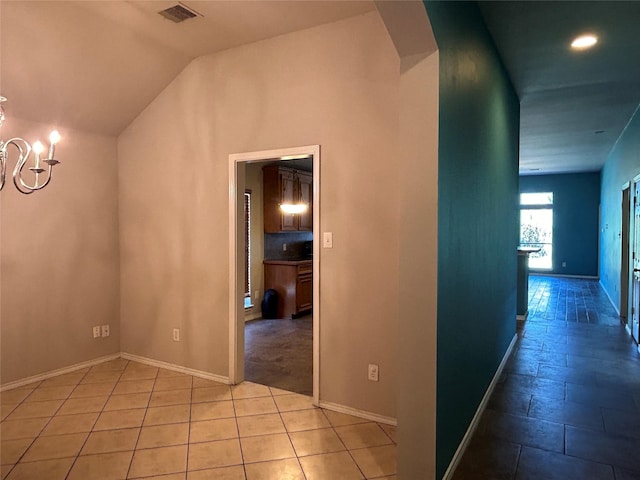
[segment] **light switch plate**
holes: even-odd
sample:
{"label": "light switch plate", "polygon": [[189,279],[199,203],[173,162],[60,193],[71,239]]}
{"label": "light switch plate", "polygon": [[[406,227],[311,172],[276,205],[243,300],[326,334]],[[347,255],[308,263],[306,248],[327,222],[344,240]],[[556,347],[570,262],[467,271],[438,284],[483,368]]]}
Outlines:
{"label": "light switch plate", "polygon": [[379,368],[377,364],[369,364],[368,367],[368,380],[377,382],[379,379]]}
{"label": "light switch plate", "polygon": [[323,235],[323,248],[333,248],[333,236],[332,232],[324,232]]}

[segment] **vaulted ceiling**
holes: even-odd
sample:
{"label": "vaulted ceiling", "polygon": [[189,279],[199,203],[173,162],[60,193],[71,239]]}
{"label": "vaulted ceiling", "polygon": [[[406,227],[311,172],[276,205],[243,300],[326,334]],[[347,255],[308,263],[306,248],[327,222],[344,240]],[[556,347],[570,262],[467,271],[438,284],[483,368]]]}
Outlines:
{"label": "vaulted ceiling", "polygon": [[[156,13],[177,3],[173,1],[59,1],[0,1],[0,92],[9,99],[6,113],[22,118],[116,136],[167,86],[193,58],[206,54],[375,10],[373,1],[249,1],[184,1],[198,16],[177,25]],[[640,1],[619,2],[521,2],[479,2],[482,13],[521,100],[521,150],[520,169],[522,174],[599,170],[640,101],[640,63],[636,60],[640,47]],[[569,41],[582,32],[594,32],[600,39],[595,48],[582,52],[571,51]]]}
{"label": "vaulted ceiling", "polygon": [[371,1],[200,1],[186,0],[185,4],[198,13],[196,17],[177,24],[156,13],[179,2],[162,0],[146,1],[54,1],[0,1],[1,48],[0,92],[9,99],[6,108],[8,115],[53,124],[63,121],[65,126],[103,134],[117,135],[169,84],[190,61],[196,57],[367,12],[376,8]]}

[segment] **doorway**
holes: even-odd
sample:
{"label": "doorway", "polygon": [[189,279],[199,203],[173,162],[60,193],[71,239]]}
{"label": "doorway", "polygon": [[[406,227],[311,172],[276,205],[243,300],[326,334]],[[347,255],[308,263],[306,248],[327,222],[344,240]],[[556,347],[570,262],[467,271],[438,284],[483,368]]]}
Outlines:
{"label": "doorway", "polygon": [[621,231],[621,251],[620,304],[619,314],[622,319],[623,317],[630,329],[631,326],[628,316],[629,310],[629,293],[630,251],[631,247],[629,239],[630,220],[630,193],[631,187],[628,181],[622,188],[622,208]]}
{"label": "doorway", "polygon": [[[270,164],[306,158],[311,159],[313,174],[312,180],[313,184],[311,204],[312,214],[312,234],[314,239],[319,238],[319,196],[320,150],[319,145],[235,154],[229,156],[230,163],[229,192],[230,251],[229,256],[230,260],[229,275],[230,280],[229,297],[230,322],[229,337],[229,379],[232,384],[241,383],[245,378],[245,300],[247,291],[245,236],[245,193],[247,185],[246,176],[247,168],[255,168],[254,164]],[[312,378],[314,403],[318,404],[319,394],[319,342],[320,320],[319,289],[320,274],[319,265],[319,249],[318,242],[313,242],[313,253],[311,263],[313,269],[312,290],[313,305],[312,334]],[[253,298],[254,304],[262,299]]]}
{"label": "doorway", "polygon": [[520,193],[520,236],[519,245],[524,247],[540,249],[528,255],[528,268],[535,270],[553,270],[553,192]]}

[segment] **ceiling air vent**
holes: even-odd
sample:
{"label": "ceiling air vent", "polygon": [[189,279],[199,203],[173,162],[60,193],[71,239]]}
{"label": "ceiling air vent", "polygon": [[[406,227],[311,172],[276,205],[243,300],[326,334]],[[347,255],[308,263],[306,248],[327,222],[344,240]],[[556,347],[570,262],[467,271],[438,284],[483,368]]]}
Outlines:
{"label": "ceiling air vent", "polygon": [[157,12],[162,16],[176,23],[179,23],[192,18],[199,16],[199,14],[182,4],[177,4],[164,10]]}

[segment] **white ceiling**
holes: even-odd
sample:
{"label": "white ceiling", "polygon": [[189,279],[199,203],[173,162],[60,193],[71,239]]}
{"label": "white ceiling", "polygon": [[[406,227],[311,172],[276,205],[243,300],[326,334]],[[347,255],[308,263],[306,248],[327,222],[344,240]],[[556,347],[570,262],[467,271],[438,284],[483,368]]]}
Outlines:
{"label": "white ceiling", "polygon": [[[521,127],[520,170],[522,174],[552,173],[600,170],[613,146],[640,102],[640,1],[617,2],[607,1],[575,2],[571,1],[521,2],[480,2],[481,10],[521,101]],[[577,35],[590,31],[599,37],[599,43],[591,50],[580,52],[570,50],[570,43]]]}
{"label": "white ceiling", "polygon": [[203,16],[176,24],[156,13],[179,2],[175,1],[132,1],[111,0],[105,1],[0,1],[1,48],[0,93],[9,99],[5,107],[9,122],[12,115],[31,120],[67,126],[97,133],[117,135],[169,84],[190,61],[199,56],[368,12],[375,8],[372,1],[184,1],[186,5]]}

